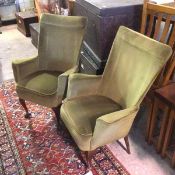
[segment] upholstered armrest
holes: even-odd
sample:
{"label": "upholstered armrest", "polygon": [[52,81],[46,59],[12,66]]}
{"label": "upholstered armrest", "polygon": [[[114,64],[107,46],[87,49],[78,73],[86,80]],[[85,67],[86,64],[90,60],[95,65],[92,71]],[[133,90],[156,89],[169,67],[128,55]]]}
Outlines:
{"label": "upholstered armrest", "polygon": [[140,108],[133,106],[135,107],[133,107],[119,111],[114,112],[100,117],[96,120],[96,123],[93,135],[92,141],[93,149],[101,145],[106,145],[104,144],[110,143],[114,141],[124,137],[128,135],[134,119],[139,109]]}
{"label": "upholstered armrest", "polygon": [[67,98],[72,98],[77,96],[88,95],[94,94],[96,93],[99,86],[100,82],[102,76],[92,75],[83,74],[79,73],[74,73],[76,74],[71,74],[69,77],[68,85]]}
{"label": "upholstered armrest", "polygon": [[116,122],[124,117],[126,117],[133,113],[138,112],[139,108],[140,107],[135,106],[131,106],[133,107],[127,108],[123,110],[118,111],[104,115],[98,118],[97,121],[101,121],[106,123],[107,124],[111,124],[115,122]]}
{"label": "upholstered armrest", "polygon": [[58,77],[58,82],[57,95],[60,96],[64,96],[67,94],[65,94],[67,90],[68,78],[70,74],[78,72],[78,66],[76,66],[72,68],[62,74]]}
{"label": "upholstered armrest", "polygon": [[37,71],[38,69],[38,57],[34,57],[34,58],[21,59],[17,59],[12,61],[12,66],[14,74],[15,81],[17,82],[22,79],[28,75],[33,73]]}

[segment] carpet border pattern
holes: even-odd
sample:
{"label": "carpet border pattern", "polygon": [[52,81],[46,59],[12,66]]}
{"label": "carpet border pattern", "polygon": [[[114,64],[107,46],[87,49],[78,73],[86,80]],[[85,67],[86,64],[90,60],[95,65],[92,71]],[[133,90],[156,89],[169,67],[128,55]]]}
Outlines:
{"label": "carpet border pattern", "polygon": [[[9,125],[8,119],[7,119],[5,110],[1,101],[0,102],[0,116],[1,114],[0,123],[0,140],[4,142],[2,142],[0,143],[1,147],[0,148],[0,157],[1,155],[0,164],[0,173],[8,174],[8,170],[10,166],[17,172],[13,172],[16,173],[20,175],[24,175],[26,174],[21,160],[20,157],[17,146],[16,145],[15,140],[14,140],[12,131]],[[13,157],[9,156],[11,157],[6,156],[4,161],[2,161],[2,156],[3,152],[6,152],[9,151],[12,153]],[[6,146],[5,150],[2,149],[3,147],[4,144]],[[7,162],[6,164],[3,162]],[[4,138],[4,139],[2,138],[3,136]]]}

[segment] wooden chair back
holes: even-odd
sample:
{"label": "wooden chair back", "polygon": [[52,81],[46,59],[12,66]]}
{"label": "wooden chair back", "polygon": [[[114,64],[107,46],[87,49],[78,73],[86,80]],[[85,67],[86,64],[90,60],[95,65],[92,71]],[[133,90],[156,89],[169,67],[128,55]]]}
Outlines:
{"label": "wooden chair back", "polygon": [[[175,8],[171,6],[157,4],[154,2],[149,2],[149,0],[144,0],[143,11],[142,16],[141,33],[146,35],[156,40],[169,45],[175,50]],[[158,78],[155,83],[156,86],[159,86],[167,84],[172,77],[174,73],[175,67],[175,62],[174,55],[175,57],[174,53],[172,56]]]}

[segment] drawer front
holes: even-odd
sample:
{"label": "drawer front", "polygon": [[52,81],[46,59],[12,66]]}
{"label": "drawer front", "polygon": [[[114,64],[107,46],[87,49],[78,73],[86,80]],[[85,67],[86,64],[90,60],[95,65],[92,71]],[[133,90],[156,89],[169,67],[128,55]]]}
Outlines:
{"label": "drawer front", "polygon": [[79,68],[80,72],[83,73],[95,75],[96,74],[98,75],[102,73],[102,69],[99,68],[87,54],[88,53],[86,53],[82,51],[80,55],[80,59]]}
{"label": "drawer front", "polygon": [[30,32],[32,40],[33,45],[36,47],[38,47],[39,31],[35,30],[37,29],[35,28],[31,25],[30,26]]}

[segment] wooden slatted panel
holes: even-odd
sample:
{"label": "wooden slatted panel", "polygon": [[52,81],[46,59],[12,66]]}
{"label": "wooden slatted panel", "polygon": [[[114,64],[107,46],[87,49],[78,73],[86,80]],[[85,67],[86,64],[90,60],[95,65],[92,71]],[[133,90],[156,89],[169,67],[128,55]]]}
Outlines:
{"label": "wooden slatted panel", "polygon": [[173,48],[174,47],[175,37],[175,25],[174,23],[173,27],[170,39],[169,40],[168,45],[169,45]]}
{"label": "wooden slatted panel", "polygon": [[167,15],[166,20],[164,27],[164,29],[162,33],[162,35],[160,41],[160,42],[165,43],[166,41],[166,39],[170,26],[171,15]]}
{"label": "wooden slatted panel", "polygon": [[148,30],[146,35],[149,37],[151,36],[151,33],[153,28],[154,20],[154,15],[155,17],[154,13],[150,13],[150,17],[149,21]]}
{"label": "wooden slatted panel", "polygon": [[159,16],[158,17],[156,23],[155,30],[153,38],[156,40],[158,40],[159,32],[160,34],[161,25],[163,14],[161,13],[157,15]]}
{"label": "wooden slatted panel", "polygon": [[143,8],[142,15],[142,19],[141,28],[140,32],[143,34],[145,34],[146,25],[147,21],[147,2],[150,0],[144,0]]}
{"label": "wooden slatted panel", "polygon": [[166,13],[170,15],[174,15],[175,13],[175,8],[173,7],[161,5],[151,3],[147,3],[147,8],[150,10],[161,13]]}
{"label": "wooden slatted panel", "polygon": [[175,55],[174,53],[171,58],[171,60],[170,64],[168,64],[167,70],[163,80],[162,86],[163,84],[163,86],[168,84],[169,80],[171,80],[172,77],[174,73],[175,69],[175,57],[174,59]]}

